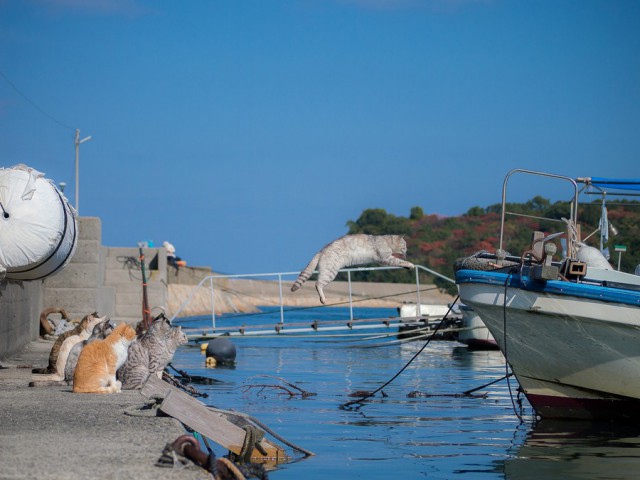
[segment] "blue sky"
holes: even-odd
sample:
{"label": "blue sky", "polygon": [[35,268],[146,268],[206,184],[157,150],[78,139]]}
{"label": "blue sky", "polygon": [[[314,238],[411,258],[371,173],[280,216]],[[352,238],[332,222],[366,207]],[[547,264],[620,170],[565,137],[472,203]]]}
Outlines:
{"label": "blue sky", "polygon": [[[101,217],[104,246],[135,246],[141,240],[171,241],[189,265],[205,265],[226,273],[253,273],[300,270],[323,245],[347,232],[346,221],[356,220],[365,208],[383,208],[393,214],[407,216],[414,205],[429,213],[454,215],[499,202],[504,175],[513,168],[540,170],[568,176],[640,177],[640,1],[375,0],[209,1],[117,0],[0,0],[0,111],[0,166],[24,163],[67,185],[65,195],[75,203],[74,132],[93,138],[80,147],[80,215]],[[537,188],[524,181],[513,189],[514,201],[526,201],[539,193],[553,200],[565,197],[552,185]]]}

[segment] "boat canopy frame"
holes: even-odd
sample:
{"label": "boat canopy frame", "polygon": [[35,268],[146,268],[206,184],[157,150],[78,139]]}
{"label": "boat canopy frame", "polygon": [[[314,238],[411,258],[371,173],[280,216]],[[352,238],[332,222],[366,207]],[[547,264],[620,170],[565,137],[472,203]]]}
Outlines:
{"label": "boat canopy frame", "polygon": [[[504,251],[503,246],[504,238],[505,216],[513,212],[507,212],[506,207],[507,201],[507,188],[509,180],[513,174],[519,173],[556,179],[568,182],[573,186],[574,193],[570,208],[570,218],[566,221],[567,229],[567,252],[569,256],[574,257],[576,253],[576,248],[575,244],[578,240],[576,235],[577,227],[579,192],[577,181],[570,177],[543,172],[524,169],[512,169],[506,176],[503,183],[502,194],[501,220],[499,244],[498,252]],[[546,219],[553,221],[558,219]]]}
{"label": "boat canopy frame", "polygon": [[[640,179],[620,179],[596,177],[581,177],[576,179],[577,182],[585,184],[586,191],[584,193],[592,195],[630,196],[640,196]],[[625,192],[611,192],[611,189],[616,190],[625,190]],[[594,192],[588,190],[591,187],[598,191]],[[629,193],[629,191],[638,191],[638,193]]]}

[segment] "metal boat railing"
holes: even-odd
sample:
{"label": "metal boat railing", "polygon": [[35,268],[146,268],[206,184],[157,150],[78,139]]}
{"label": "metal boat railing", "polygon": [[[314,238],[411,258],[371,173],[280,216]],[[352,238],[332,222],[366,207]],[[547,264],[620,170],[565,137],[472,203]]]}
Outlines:
{"label": "metal boat railing", "polygon": [[[577,226],[579,191],[577,183],[575,180],[569,177],[542,172],[523,169],[514,169],[507,174],[503,183],[502,198],[501,223],[500,230],[499,247],[498,251],[504,251],[503,246],[505,219],[506,214],[516,215],[520,215],[513,212],[506,211],[507,184],[511,176],[516,173],[521,173],[563,180],[571,183],[574,188],[574,195],[570,210],[570,219],[566,222],[567,230],[567,251],[570,256],[575,256],[576,250],[575,242],[577,241],[576,234]],[[545,220],[558,221],[560,220],[549,218],[541,218]]]}
{"label": "metal boat railing", "polygon": [[[223,279],[262,279],[269,278],[277,280],[277,286],[279,294],[280,324],[284,324],[285,310],[283,296],[283,277],[297,277],[300,272],[277,272],[275,273],[243,274],[220,274],[210,275],[202,279],[197,286],[195,286],[181,305],[171,318],[172,322],[188,306],[197,292],[202,288],[209,288],[211,301],[211,310],[212,328],[216,330],[215,297],[215,281]],[[353,300],[351,274],[353,272],[388,270],[399,270],[403,267],[359,267],[353,268],[343,269],[339,271],[347,274],[350,321],[353,321]],[[418,317],[421,317],[420,280],[420,271],[441,278],[451,283],[456,281],[429,268],[417,264],[415,268],[416,300]]]}

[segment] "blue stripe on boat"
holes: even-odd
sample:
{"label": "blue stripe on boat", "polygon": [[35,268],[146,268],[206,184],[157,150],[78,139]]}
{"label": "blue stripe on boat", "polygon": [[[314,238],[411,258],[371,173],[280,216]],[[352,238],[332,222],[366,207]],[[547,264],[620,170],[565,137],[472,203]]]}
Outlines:
{"label": "blue stripe on boat", "polygon": [[494,272],[470,270],[460,270],[455,274],[456,284],[473,283],[505,286],[508,277],[508,287],[563,296],[570,296],[624,304],[636,306],[640,305],[640,292],[614,287],[554,280],[543,281],[534,279],[528,276],[515,273]]}

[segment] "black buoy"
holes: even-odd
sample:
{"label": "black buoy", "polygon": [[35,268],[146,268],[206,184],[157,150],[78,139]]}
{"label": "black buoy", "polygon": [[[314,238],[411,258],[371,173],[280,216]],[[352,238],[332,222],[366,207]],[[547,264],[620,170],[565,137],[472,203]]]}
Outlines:
{"label": "black buoy", "polygon": [[216,364],[232,364],[235,362],[236,354],[236,349],[233,343],[229,339],[222,337],[218,337],[208,342],[206,353],[207,361],[211,358],[215,359]]}

